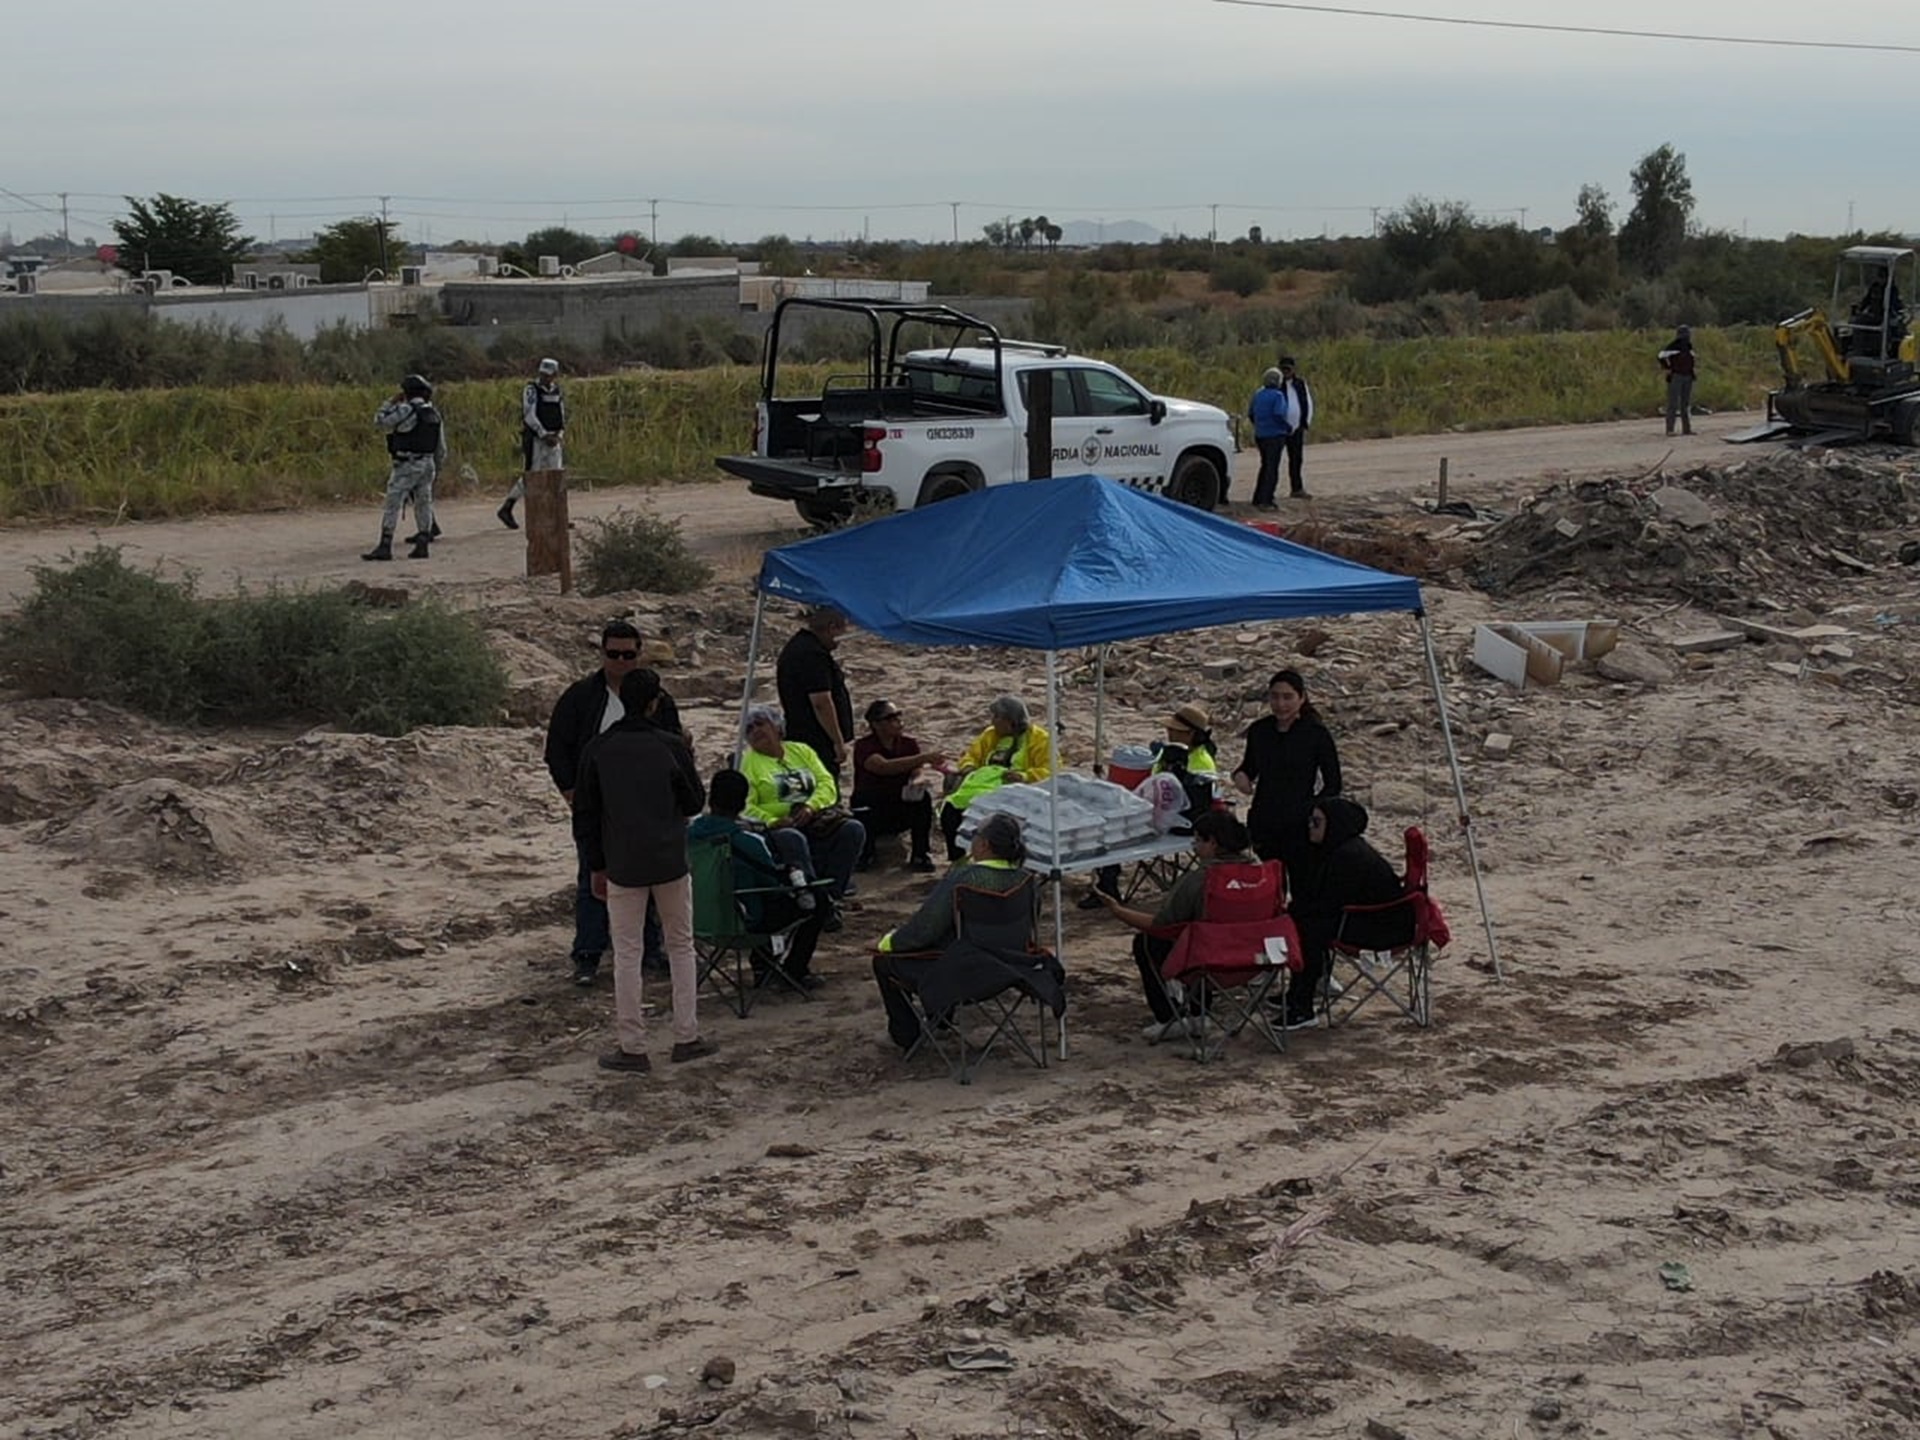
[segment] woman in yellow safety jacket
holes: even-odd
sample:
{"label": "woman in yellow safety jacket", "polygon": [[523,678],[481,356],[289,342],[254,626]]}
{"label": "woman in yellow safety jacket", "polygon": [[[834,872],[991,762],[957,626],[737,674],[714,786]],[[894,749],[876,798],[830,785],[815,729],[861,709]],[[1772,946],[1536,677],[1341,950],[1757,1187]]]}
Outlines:
{"label": "woman in yellow safety jacket", "polygon": [[1031,721],[1025,703],[1013,695],[1000,695],[987,708],[991,723],[970,745],[958,764],[961,783],[941,809],[941,824],[950,862],[960,860],[963,854],[958,844],[958,833],[968,806],[980,795],[1005,784],[1032,783],[1045,780],[1054,772],[1050,738],[1045,728]]}

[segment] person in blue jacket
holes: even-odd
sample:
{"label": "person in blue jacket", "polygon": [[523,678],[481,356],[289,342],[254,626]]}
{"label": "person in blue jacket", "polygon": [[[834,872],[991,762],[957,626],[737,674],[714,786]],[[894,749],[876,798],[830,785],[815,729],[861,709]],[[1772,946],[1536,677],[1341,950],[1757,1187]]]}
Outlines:
{"label": "person in blue jacket", "polygon": [[1282,460],[1295,423],[1292,400],[1283,383],[1282,372],[1277,368],[1270,368],[1264,373],[1262,387],[1254,392],[1249,405],[1248,412],[1260,458],[1259,469],[1252,503],[1256,509],[1272,510],[1277,508],[1275,497]]}

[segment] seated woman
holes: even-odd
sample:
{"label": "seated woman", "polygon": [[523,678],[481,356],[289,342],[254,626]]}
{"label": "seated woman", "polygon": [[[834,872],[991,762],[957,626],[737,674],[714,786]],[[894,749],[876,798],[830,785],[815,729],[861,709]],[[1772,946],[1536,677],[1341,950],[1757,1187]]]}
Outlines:
{"label": "seated woman", "polygon": [[1143,932],[1180,926],[1203,918],[1207,868],[1220,863],[1252,863],[1249,833],[1241,821],[1222,811],[1208,811],[1195,820],[1192,847],[1199,864],[1183,874],[1153,912],[1125,906],[1113,894],[1097,889],[1092,894],[1115,917],[1139,932],[1133,939],[1133,956],[1139,969],[1147,1002],[1154,1018],[1142,1034],[1151,1043],[1191,1034],[1189,1023],[1196,1010],[1191,999],[1176,1007],[1161,973],[1176,940]]}
{"label": "seated woman", "polygon": [[[1320,796],[1309,811],[1304,857],[1297,870],[1288,872],[1292,899],[1288,909],[1301,938],[1303,966],[1296,982],[1289,988],[1284,1022],[1288,1029],[1314,1025],[1322,986],[1330,966],[1332,942],[1341,935],[1345,907],[1387,904],[1402,897],[1403,883],[1391,864],[1362,837],[1369,819],[1361,804],[1341,796]],[[1355,916],[1346,921],[1344,939],[1365,948],[1388,948],[1411,941],[1414,917],[1409,909],[1397,909],[1380,914]]]}
{"label": "seated woman", "polygon": [[1001,785],[1045,781],[1052,774],[1051,740],[1045,728],[1030,721],[1026,704],[1012,695],[1000,695],[987,707],[991,723],[972,743],[959,761],[960,784],[941,809],[941,824],[950,862],[962,858],[957,838],[967,808],[975,798]]}
{"label": "seated woman", "polygon": [[788,951],[780,958],[757,950],[751,959],[757,975],[777,964],[789,977],[811,989],[822,982],[809,968],[830,909],[805,888],[792,886],[789,876],[796,867],[781,865],[758,827],[742,819],[751,788],[743,773],[729,769],[716,772],[708,784],[708,812],[693,820],[687,832],[690,842],[724,836],[731,844],[734,886],[740,891],[778,889],[784,893],[742,896],[745,921],[756,930],[779,931],[800,922],[791,934]]}
{"label": "seated woman", "polygon": [[[1151,773],[1169,773],[1211,776],[1217,774],[1216,746],[1210,730],[1210,712],[1198,703],[1187,703],[1176,708],[1164,723],[1166,740],[1153,743],[1154,761]],[[1120,866],[1101,867],[1096,874],[1095,889],[1078,902],[1081,909],[1097,909],[1103,904],[1102,895],[1119,896]]]}
{"label": "seated woman", "polygon": [[941,766],[947,757],[938,752],[924,751],[915,739],[904,732],[901,710],[890,701],[876,700],[864,712],[870,733],[856,742],[853,753],[853,810],[866,829],[866,843],[858,865],[863,870],[874,864],[876,839],[911,832],[910,870],[930,874],[935,868],[930,855],[930,838],[933,819],[933,798],[922,791],[910,800],[905,793],[910,778],[923,766]]}
{"label": "seated woman", "polygon": [[[900,984],[914,990],[940,959],[935,954],[955,939],[954,891],[962,886],[1004,893],[1026,881],[1026,849],[1019,820],[1006,814],[994,814],[981,823],[973,837],[967,862],[953,866],[909,919],[880,938],[872,966],[887,1014],[889,1037],[904,1051],[919,1042],[920,1023],[898,988]],[[1034,886],[1036,913],[1039,892]]]}
{"label": "seated woman", "polygon": [[838,804],[838,788],[832,775],[809,745],[786,739],[783,713],[776,707],[760,704],[749,709],[745,718],[748,749],[741,754],[739,768],[750,784],[746,814],[766,827],[769,844],[783,864],[801,867],[810,878],[817,874],[834,882],[830,893],[837,902],[845,897],[865,837],[863,826]]}

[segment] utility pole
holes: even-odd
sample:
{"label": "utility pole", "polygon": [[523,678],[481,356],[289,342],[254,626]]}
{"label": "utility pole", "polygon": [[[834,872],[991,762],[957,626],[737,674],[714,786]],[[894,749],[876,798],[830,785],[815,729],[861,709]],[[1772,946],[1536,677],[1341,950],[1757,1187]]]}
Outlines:
{"label": "utility pole", "polygon": [[1381,207],[1375,206],[1369,206],[1372,236],[1378,237],[1379,232],[1379,216]]}
{"label": "utility pole", "polygon": [[389,206],[390,196],[383,195],[379,197],[381,203],[380,238],[380,265],[384,278],[390,278],[388,244]]}
{"label": "utility pole", "polygon": [[1218,245],[1218,224],[1217,219],[1219,204],[1214,203],[1209,206],[1211,216],[1210,225],[1210,242],[1215,249]]}
{"label": "utility pole", "polygon": [[959,202],[948,202],[952,213],[952,231],[953,241],[957,246],[959,242],[958,215]]}
{"label": "utility pole", "polygon": [[71,246],[68,211],[68,192],[60,192],[59,197],[61,204],[62,226],[63,259],[71,256]]}
{"label": "utility pole", "polygon": [[1855,226],[1855,202],[1851,198],[1848,202],[1846,233],[1852,236]]}
{"label": "utility pole", "polygon": [[648,201],[650,211],[649,234],[650,245],[656,247],[658,243],[657,230],[657,215],[659,202],[657,198]]}
{"label": "utility pole", "polygon": [[1528,228],[1526,222],[1529,207],[1523,206],[1519,207],[1520,223],[1520,227],[1523,232]]}

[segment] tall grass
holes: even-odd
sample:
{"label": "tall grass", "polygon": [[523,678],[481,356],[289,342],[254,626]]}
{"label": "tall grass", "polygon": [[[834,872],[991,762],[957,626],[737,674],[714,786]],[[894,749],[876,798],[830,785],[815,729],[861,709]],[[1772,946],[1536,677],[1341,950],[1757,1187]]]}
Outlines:
{"label": "tall grass", "polygon": [[[370,421],[388,386],[256,386],[88,392],[0,400],[0,520],[89,516],[138,518],[360,499],[373,503],[383,489],[387,457]],[[1103,352],[1159,393],[1209,401],[1239,415],[1264,368],[1287,346],[1316,390],[1318,440],[1609,420],[1654,412],[1664,395],[1652,356],[1667,333],[1643,330],[1414,339],[1234,342],[1193,350],[1157,346]],[[746,448],[759,379],[753,367],[727,366],[572,381],[567,456],[575,474],[604,482],[650,484],[714,477],[713,456]],[[517,472],[520,381],[466,381],[442,386],[437,397],[448,423],[452,473],[469,464],[488,483]],[[1697,402],[1715,410],[1756,407],[1775,376],[1769,333],[1760,328],[1696,332],[1700,360]]]}

